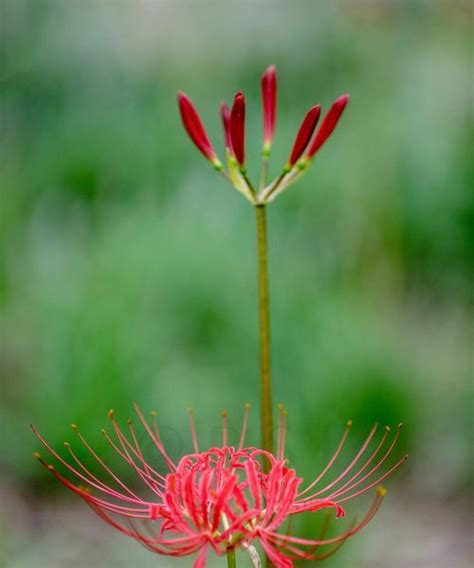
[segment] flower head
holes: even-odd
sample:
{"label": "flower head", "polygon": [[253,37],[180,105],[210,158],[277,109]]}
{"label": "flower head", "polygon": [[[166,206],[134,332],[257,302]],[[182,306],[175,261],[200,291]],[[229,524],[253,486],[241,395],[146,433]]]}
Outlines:
{"label": "flower head", "polygon": [[180,111],[184,126],[190,137],[197,147],[223,176],[254,205],[262,205],[272,201],[298,179],[309,166],[317,153],[333,132],[349,100],[349,95],[342,95],[334,102],[325,116],[319,129],[315,130],[322,110],[320,105],[315,105],[308,110],[297,134],[288,161],[283,167],[280,174],[271,182],[267,184],[268,162],[273,142],[276,122],[277,80],[275,65],[270,65],[262,75],[261,84],[263,115],[263,161],[259,187],[257,189],[247,175],[245,164],[245,97],[242,91],[237,92],[230,112],[225,102],[221,106],[221,117],[223,121],[226,151],[228,160],[227,171],[218,158],[208,138],[198,114],[188,97],[181,92],[178,96]]}
{"label": "flower head", "polygon": [[[141,435],[131,419],[125,430],[119,426],[113,411],[109,412],[112,431],[102,430],[104,437],[123,463],[131,468],[141,486],[140,490],[121,479],[115,466],[107,464],[87,441],[75,424],[71,427],[83,448],[89,452],[93,465],[83,462],[69,443],[65,443],[66,457],[52,448],[33,426],[33,431],[59,464],[60,469],[50,465],[36,452],[35,457],[61,482],[78,495],[105,521],[119,531],[134,538],[152,552],[172,556],[195,555],[194,567],[204,567],[209,549],[220,556],[238,547],[245,548],[254,559],[258,554],[254,546],[259,543],[263,551],[276,567],[290,568],[297,559],[317,560],[329,556],[350,537],[367,525],[381,505],[385,491],[379,484],[402,464],[406,457],[386,466],[398,439],[399,429],[389,442],[389,428],[374,445],[377,427],[373,428],[361,448],[340,474],[330,481],[322,482],[339,459],[350,428],[349,423],[335,452],[317,478],[306,486],[284,456],[287,414],[280,406],[277,455],[245,445],[249,408],[247,404],[238,445],[228,444],[227,415],[223,412],[222,445],[202,451],[199,447],[192,411],[189,412],[194,451],[175,462],[169,456],[163,444],[154,413],[147,420],[139,408],[135,406],[138,422],[166,466],[165,472],[160,470],[156,460],[146,459]],[[346,515],[344,507],[348,501],[377,487],[373,503],[363,519],[346,527],[336,536],[328,538],[324,534],[312,540],[291,536],[284,523],[296,514],[329,509],[338,520]],[[262,459],[269,461],[269,467],[262,468]]]}

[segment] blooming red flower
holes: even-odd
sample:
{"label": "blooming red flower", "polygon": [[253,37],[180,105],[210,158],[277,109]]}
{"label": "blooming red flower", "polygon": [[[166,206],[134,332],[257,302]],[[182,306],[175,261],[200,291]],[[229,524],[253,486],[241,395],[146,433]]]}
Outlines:
{"label": "blooming red flower", "polygon": [[321,111],[321,105],[315,105],[309,109],[298,131],[288,160],[281,172],[271,183],[267,184],[268,162],[274,137],[276,117],[277,80],[275,65],[270,65],[262,75],[261,84],[263,115],[263,164],[260,186],[257,190],[246,174],[245,161],[245,97],[241,90],[237,93],[230,112],[224,102],[221,106],[221,117],[223,122],[228,162],[227,171],[219,160],[208,138],[198,114],[187,96],[182,93],[178,94],[181,116],[185,127],[193,142],[235,188],[241,192],[252,204],[259,205],[268,203],[290,186],[309,166],[317,152],[332,134],[349,100],[349,95],[342,95],[332,104],[319,129],[315,131]]}
{"label": "blooming red flower", "polygon": [[[69,443],[64,443],[68,456],[64,457],[50,446],[33,426],[33,431],[66,472],[75,477],[74,482],[47,462],[37,452],[36,457],[57,479],[82,498],[105,521],[119,531],[134,538],[151,551],[171,556],[197,555],[194,564],[197,568],[205,566],[207,550],[211,550],[220,556],[238,547],[246,549],[253,558],[257,555],[254,545],[258,543],[275,567],[290,568],[297,559],[317,560],[329,556],[350,537],[367,525],[381,505],[385,491],[379,484],[402,464],[406,457],[383,469],[397,442],[400,428],[390,442],[388,427],[373,449],[369,451],[378,427],[373,428],[361,448],[340,474],[320,488],[321,483],[339,459],[350,428],[349,422],[335,452],[317,478],[303,488],[303,481],[284,457],[286,433],[286,413],[280,408],[277,453],[273,455],[265,451],[245,446],[249,406],[245,411],[242,429],[237,447],[228,444],[227,416],[223,414],[223,445],[203,451],[199,449],[193,416],[190,411],[191,430],[194,451],[175,463],[166,452],[157,426],[155,412],[148,421],[135,405],[139,422],[166,466],[166,471],[161,471],[156,462],[145,458],[145,448],[131,419],[125,432],[117,423],[113,411],[109,412],[113,434],[103,430],[105,438],[121,460],[133,470],[142,486],[141,492],[120,478],[116,466],[108,465],[85,439],[76,425],[71,425],[82,446],[89,452],[96,468],[83,462]],[[306,539],[293,536],[283,529],[285,521],[299,513],[333,509],[337,520],[345,516],[344,503],[378,486],[374,501],[363,519],[341,531],[338,536]],[[268,471],[261,466],[262,458],[269,461]],[[328,548],[323,552],[318,551],[322,547]]]}

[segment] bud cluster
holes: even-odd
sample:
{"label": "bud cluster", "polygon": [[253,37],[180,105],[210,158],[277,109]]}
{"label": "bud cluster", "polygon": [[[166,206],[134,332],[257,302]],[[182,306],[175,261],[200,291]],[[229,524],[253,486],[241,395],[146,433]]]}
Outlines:
{"label": "bud cluster", "polygon": [[261,87],[263,114],[263,169],[259,187],[257,189],[248,178],[245,157],[245,126],[246,106],[244,93],[240,90],[236,93],[231,109],[223,102],[220,108],[227,161],[227,169],[219,158],[205,130],[197,110],[187,95],[182,92],[178,93],[178,101],[182,122],[189,136],[199,150],[223,176],[254,205],[262,205],[270,202],[299,178],[312,162],[316,154],[333,132],[349,100],[349,95],[345,94],[336,99],[324,117],[319,128],[317,127],[321,113],[321,105],[315,105],[308,110],[302,121],[294,141],[288,160],[277,177],[267,185],[266,175],[273,142],[276,123],[277,80],[275,65],[270,65],[261,78]]}

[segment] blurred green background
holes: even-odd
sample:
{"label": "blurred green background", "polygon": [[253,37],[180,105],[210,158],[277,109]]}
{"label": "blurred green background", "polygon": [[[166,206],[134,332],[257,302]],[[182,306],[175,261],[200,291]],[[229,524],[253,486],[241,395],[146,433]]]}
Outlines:
{"label": "blurred green background", "polygon": [[[270,206],[269,217],[274,386],[275,400],[290,409],[289,456],[300,473],[313,478],[336,443],[346,419],[353,418],[353,444],[360,443],[372,423],[407,423],[399,453],[409,450],[411,462],[388,483],[389,495],[376,520],[326,565],[337,567],[465,568],[469,563],[470,359],[469,269],[472,258],[472,133],[469,73],[472,7],[468,1],[399,1],[367,0],[287,2],[41,1],[1,0],[1,167],[0,299],[2,362],[0,486],[1,508],[0,565],[15,568],[190,566],[191,562],[158,558],[106,526],[31,458],[38,445],[27,425],[33,421],[55,446],[72,437],[68,425],[75,421],[106,454],[100,431],[110,407],[126,419],[134,401],[158,411],[172,455],[191,449],[185,408],[193,404],[203,445],[217,442],[221,409],[229,410],[231,428],[238,428],[246,401],[258,406],[258,351],[256,317],[255,231],[252,207],[216,175],[188,140],[179,121],[175,96],[181,88],[193,98],[217,147],[222,145],[217,105],[242,87],[247,96],[249,170],[254,179],[258,175],[261,128],[259,78],[266,65],[276,63],[279,75],[278,125],[271,170],[275,175],[286,158],[303,112],[317,101],[327,106],[340,93],[351,92],[351,103],[338,128],[304,179]],[[249,442],[258,443],[258,417],[254,409]],[[304,535],[314,535],[315,525],[305,519]],[[350,513],[361,514],[365,504],[351,504]]]}

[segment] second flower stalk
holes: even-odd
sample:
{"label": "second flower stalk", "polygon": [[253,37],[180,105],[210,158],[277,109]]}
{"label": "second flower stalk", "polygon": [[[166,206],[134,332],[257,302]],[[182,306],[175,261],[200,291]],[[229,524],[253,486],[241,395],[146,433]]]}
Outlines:
{"label": "second flower stalk", "polygon": [[275,133],[277,100],[277,79],[275,66],[271,65],[264,72],[261,79],[261,90],[263,117],[262,167],[258,186],[254,186],[248,176],[246,164],[245,137],[246,106],[244,93],[240,91],[236,93],[231,109],[225,103],[221,103],[220,114],[223,128],[227,167],[220,160],[206,132],[200,117],[189,97],[183,92],[178,93],[178,101],[181,117],[184,127],[192,141],[209,162],[241,193],[254,205],[256,215],[258,274],[260,362],[261,380],[261,436],[263,449],[273,452],[273,430],[270,352],[270,328],[266,206],[300,177],[313,161],[316,154],[333,132],[349,100],[349,95],[345,94],[336,99],[323,119],[319,130],[317,127],[321,113],[321,105],[314,105],[306,113],[298,130],[287,161],[282,168],[280,173],[271,183],[267,182],[269,161]]}

